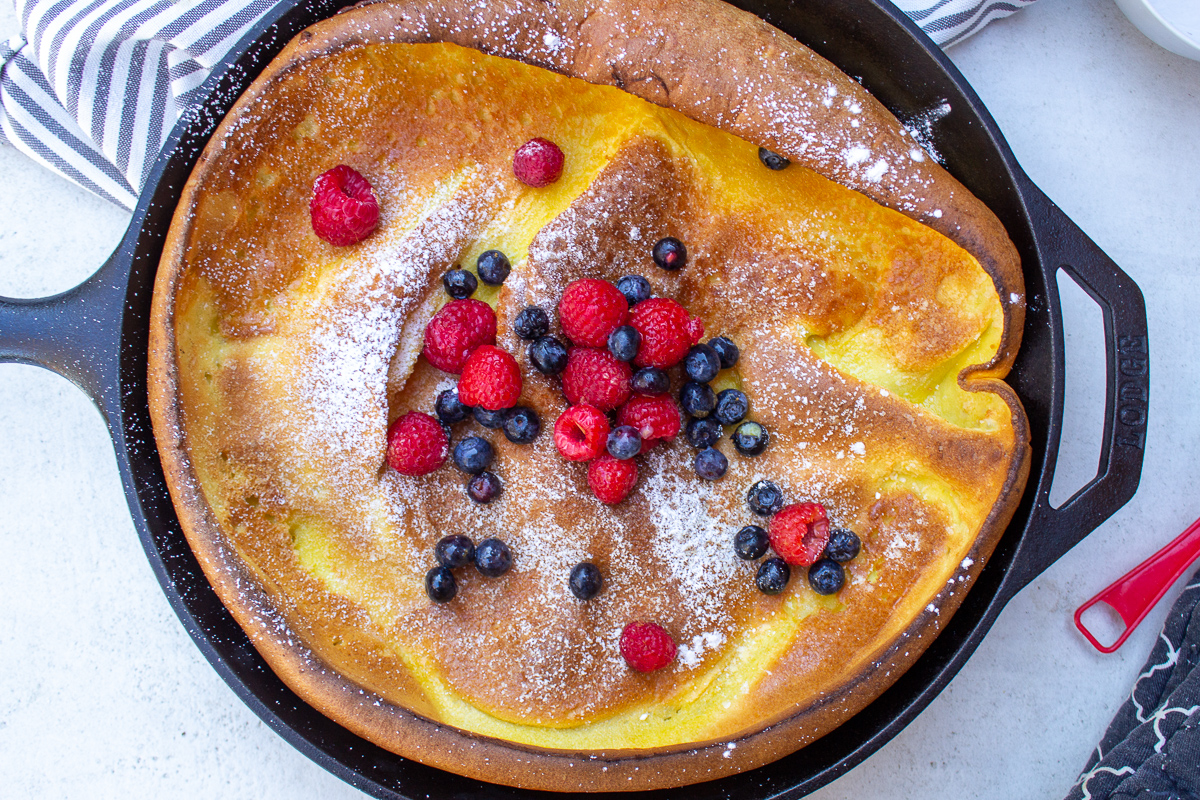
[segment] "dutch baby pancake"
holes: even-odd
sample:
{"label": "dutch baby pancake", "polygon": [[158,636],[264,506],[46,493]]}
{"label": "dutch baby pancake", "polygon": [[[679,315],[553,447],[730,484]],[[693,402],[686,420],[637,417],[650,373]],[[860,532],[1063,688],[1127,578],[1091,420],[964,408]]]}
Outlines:
{"label": "dutch baby pancake", "polygon": [[1020,260],[999,222],[856,82],[761,20],[716,1],[396,2],[364,3],[302,33],[268,66],[218,127],[183,191],[157,274],[150,358],[151,409],[166,474],[183,529],[215,590],[273,668],[300,697],[357,734],[407,758],[496,783],[568,792],[680,786],[756,767],[803,747],[863,709],[913,662],[952,615],[1009,522],[1027,478],[1028,428],[1018,399],[1003,381],[1017,352],[1024,313]]}

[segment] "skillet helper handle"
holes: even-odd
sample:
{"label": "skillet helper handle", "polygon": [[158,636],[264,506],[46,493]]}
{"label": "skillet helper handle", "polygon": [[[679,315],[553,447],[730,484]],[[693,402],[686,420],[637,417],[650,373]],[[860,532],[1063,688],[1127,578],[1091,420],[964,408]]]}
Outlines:
{"label": "skillet helper handle", "polygon": [[[1078,608],[1074,616],[1076,626],[1092,645],[1101,652],[1111,653],[1118,649],[1157,603],[1200,555],[1200,520],[1197,520],[1174,540]],[[1087,610],[1101,601],[1117,612],[1126,627],[1117,639],[1110,645],[1102,645],[1083,623],[1082,617]]]}
{"label": "skillet helper handle", "polygon": [[111,258],[102,268],[78,286],[52,297],[29,299],[0,297],[0,363],[19,363],[40,366],[67,378],[86,392],[107,417],[119,407],[117,394],[120,346],[126,279],[117,273]]}
{"label": "skillet helper handle", "polygon": [[[1057,509],[1049,503],[1050,480],[1042,481],[1031,514],[1030,530],[1047,532],[1040,536],[1027,536],[1022,543],[1015,589],[1025,586],[1132,498],[1140,481],[1148,421],[1149,381],[1148,326],[1144,299],[1138,286],[1110,258],[1047,197],[1029,181],[1027,194],[1030,214],[1036,222],[1037,247],[1046,266],[1065,271],[1102,309],[1106,350],[1106,396],[1100,458],[1097,475]],[[1055,315],[1056,341],[1063,342],[1061,315]],[[1053,304],[1058,304],[1056,283],[1050,282]]]}

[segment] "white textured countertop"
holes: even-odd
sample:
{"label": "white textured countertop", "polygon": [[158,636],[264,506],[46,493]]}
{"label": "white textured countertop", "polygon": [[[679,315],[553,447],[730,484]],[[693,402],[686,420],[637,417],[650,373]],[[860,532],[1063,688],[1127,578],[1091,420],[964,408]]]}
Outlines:
{"label": "white textured countertop", "polygon": [[[1140,35],[1108,0],[1044,0],[948,51],[1000,124],[1021,165],[1038,185],[1142,287],[1149,310],[1152,363],[1150,421],[1142,485],[1135,499],[1016,597],[960,674],[915,722],[867,761],[816,794],[817,798],[1051,798],[1065,795],[1137,675],[1178,586],[1115,656],[1098,654],[1075,632],[1071,619],[1074,608],[1164,544],[1200,514],[1200,446],[1200,324],[1200,64],[1165,52]],[[129,518],[105,427],[86,397],[67,382],[36,367],[4,365],[0,374],[0,795],[15,797],[338,798],[363,797],[292,749],[242,705],[195,649],[158,587]],[[0,149],[0,294],[27,297],[56,293],[82,280],[109,255],[123,232],[128,214],[45,172],[8,147]],[[1102,424],[1104,359],[1098,308],[1080,291],[1067,294],[1068,388],[1064,465],[1053,497],[1063,499],[1093,474]],[[17,30],[8,7],[0,11],[0,36]]]}

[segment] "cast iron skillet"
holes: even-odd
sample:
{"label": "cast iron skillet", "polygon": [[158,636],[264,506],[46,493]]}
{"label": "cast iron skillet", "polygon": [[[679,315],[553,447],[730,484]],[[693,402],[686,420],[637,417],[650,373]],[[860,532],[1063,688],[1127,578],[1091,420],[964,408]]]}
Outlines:
{"label": "cast iron skillet", "polygon": [[[1135,492],[1141,471],[1148,402],[1147,323],[1143,298],[1136,285],[1021,172],[991,117],[957,70],[909,19],[884,0],[734,0],[827,57],[862,84],[903,120],[948,101],[952,111],[935,126],[936,145],[951,172],[999,216],[1020,252],[1026,272],[1027,310],[1023,344],[1009,379],[1028,411],[1033,449],[1029,486],[1008,530],[952,621],[922,656],[889,690],[843,726],[793,755],[754,771],[692,787],[653,793],[663,798],[791,798],[808,794],[861,762],[912,721],[958,672],[1013,595],[1123,505]],[[301,29],[334,13],[344,2],[286,0],[253,29],[209,81],[211,92],[201,111],[184,117],[168,140],[134,212],[129,230],[110,260],[85,283],[56,297],[34,300],[0,299],[0,360],[41,365],[71,379],[93,398],[109,426],[131,514],[149,559],[170,603],[201,651],[232,689],[272,728],[310,758],[353,785],[380,798],[512,798],[543,794],[484,784],[407,761],[353,735],[303,703],[274,675],[213,593],[185,541],[169,497],[153,439],[147,405],[146,362],[150,294],[163,240],[184,182],[215,125],[264,65]],[[1056,273],[1064,269],[1103,309],[1107,355],[1107,395],[1099,474],[1060,508],[1048,502],[1062,430],[1064,339]]]}

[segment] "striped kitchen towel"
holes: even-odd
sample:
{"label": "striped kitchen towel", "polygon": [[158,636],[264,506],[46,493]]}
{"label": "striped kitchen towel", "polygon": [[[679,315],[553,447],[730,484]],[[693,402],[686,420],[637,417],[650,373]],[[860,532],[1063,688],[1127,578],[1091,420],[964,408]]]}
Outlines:
{"label": "striped kitchen towel", "polygon": [[45,166],[110,201],[131,209],[166,137],[182,113],[202,99],[197,93],[206,78],[253,24],[274,7],[279,0],[15,0],[23,34],[0,46],[0,136]]}
{"label": "striped kitchen towel", "polygon": [[[60,175],[119,205],[131,209],[165,139],[181,115],[200,102],[199,88],[212,70],[256,22],[267,14],[280,0],[14,0],[23,34],[0,46],[0,138]],[[917,22],[937,44],[949,45],[974,33],[990,21],[1010,14],[1035,0],[894,0],[895,4]]]}
{"label": "striped kitchen towel", "polygon": [[893,4],[915,21],[931,39],[944,48],[963,40],[977,32],[990,22],[1010,15],[1024,7],[1032,4],[1036,0],[892,0]]}

